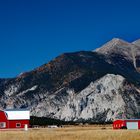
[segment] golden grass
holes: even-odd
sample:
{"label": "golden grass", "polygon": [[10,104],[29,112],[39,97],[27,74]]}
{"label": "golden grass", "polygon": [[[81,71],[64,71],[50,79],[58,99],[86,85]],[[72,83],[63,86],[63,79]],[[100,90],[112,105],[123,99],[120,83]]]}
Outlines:
{"label": "golden grass", "polygon": [[[47,128],[35,129],[31,129],[28,131],[0,131],[0,140],[140,140],[140,130],[111,130],[113,129],[109,126],[92,126],[82,127],[75,126],[77,127],[72,126],[68,126],[64,128]],[[102,129],[105,128],[107,129]]]}

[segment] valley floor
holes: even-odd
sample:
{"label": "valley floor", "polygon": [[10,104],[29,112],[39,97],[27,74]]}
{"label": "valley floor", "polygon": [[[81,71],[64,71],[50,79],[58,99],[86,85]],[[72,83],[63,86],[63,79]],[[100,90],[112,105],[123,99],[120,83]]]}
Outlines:
{"label": "valley floor", "polygon": [[102,126],[94,125],[92,126],[69,126],[61,128],[37,128],[31,129],[28,131],[0,131],[0,140],[140,140],[140,130],[132,130],[134,131],[126,130],[112,130],[112,127],[110,126]]}

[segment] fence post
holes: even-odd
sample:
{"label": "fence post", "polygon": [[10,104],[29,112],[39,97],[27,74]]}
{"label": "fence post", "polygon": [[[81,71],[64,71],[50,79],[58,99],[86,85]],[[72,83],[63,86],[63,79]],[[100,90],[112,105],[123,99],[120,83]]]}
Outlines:
{"label": "fence post", "polygon": [[28,131],[28,125],[26,123],[24,129],[26,131]]}

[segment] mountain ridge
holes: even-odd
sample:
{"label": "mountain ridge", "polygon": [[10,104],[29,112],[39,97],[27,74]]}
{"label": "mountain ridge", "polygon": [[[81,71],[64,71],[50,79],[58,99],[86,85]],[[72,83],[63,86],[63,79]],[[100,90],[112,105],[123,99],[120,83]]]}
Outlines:
{"label": "mountain ridge", "polygon": [[[41,66],[31,71],[23,73],[15,78],[7,79],[0,79],[0,100],[1,98],[0,107],[1,109],[12,108],[30,108],[31,112],[31,115],[39,117],[45,117],[63,120],[64,121],[84,121],[88,120],[97,122],[114,120],[114,119],[123,117],[121,115],[117,115],[121,112],[125,113],[126,118],[134,118],[139,117],[140,92],[140,76],[139,69],[140,55],[139,51],[140,47],[131,43],[115,38],[110,41],[104,45],[100,48],[93,51],[82,51],[71,53],[65,53],[57,57],[48,63]],[[116,103],[118,96],[122,102],[121,103],[122,108]],[[135,46],[136,50],[135,54],[130,48]],[[107,104],[107,107],[105,108],[104,104]],[[116,105],[116,107],[110,107]]]}

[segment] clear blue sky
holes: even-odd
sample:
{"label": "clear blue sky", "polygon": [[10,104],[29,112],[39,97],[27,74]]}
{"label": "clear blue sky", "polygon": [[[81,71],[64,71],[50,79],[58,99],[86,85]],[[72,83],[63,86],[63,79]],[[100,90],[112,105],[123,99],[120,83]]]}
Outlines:
{"label": "clear blue sky", "polygon": [[92,50],[98,47],[114,37],[122,38],[128,41],[132,41],[136,39],[140,38],[140,4],[139,0],[131,0],[133,1],[125,0],[1,0],[0,3],[0,78],[13,77],[19,74],[19,73],[31,70],[47,62],[62,53],[66,52],[70,52],[84,50]]}

